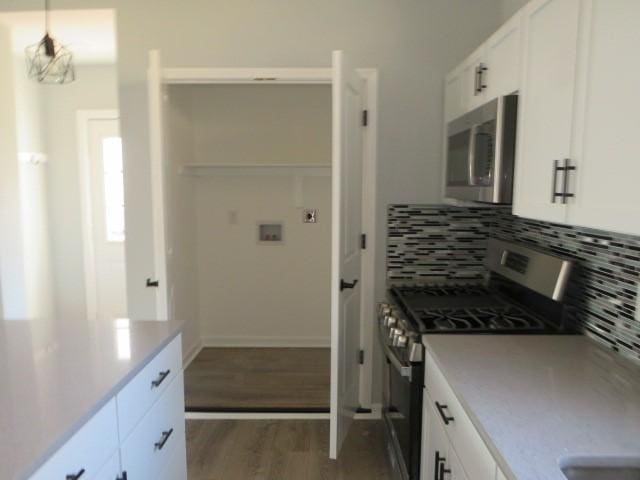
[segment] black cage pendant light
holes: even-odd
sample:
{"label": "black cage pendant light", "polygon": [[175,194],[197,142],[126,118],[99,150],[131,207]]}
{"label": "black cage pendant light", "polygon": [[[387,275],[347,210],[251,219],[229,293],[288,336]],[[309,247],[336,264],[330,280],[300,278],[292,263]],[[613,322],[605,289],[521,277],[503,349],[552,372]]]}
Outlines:
{"label": "black cage pendant light", "polygon": [[45,36],[36,44],[29,46],[25,49],[27,60],[28,74],[30,78],[36,79],[39,83],[60,84],[69,83],[75,81],[75,72],[73,64],[73,57],[72,53],[49,34],[49,0],[45,0]]}

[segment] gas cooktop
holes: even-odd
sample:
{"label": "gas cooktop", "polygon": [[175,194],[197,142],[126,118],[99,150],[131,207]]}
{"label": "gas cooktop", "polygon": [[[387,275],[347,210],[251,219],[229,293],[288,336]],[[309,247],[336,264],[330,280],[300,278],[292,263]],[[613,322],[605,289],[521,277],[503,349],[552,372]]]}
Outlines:
{"label": "gas cooktop", "polygon": [[493,289],[482,285],[434,285],[432,286],[401,286],[391,288],[391,293],[413,327],[420,333],[544,333],[557,331],[557,329],[535,314],[511,301]]}

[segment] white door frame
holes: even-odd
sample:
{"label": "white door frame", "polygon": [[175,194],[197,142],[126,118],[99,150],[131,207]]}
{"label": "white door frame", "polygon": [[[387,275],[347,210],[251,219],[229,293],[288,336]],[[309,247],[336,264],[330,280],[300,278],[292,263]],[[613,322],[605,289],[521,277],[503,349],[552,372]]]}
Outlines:
{"label": "white door frame", "polygon": [[88,320],[95,320],[97,316],[97,284],[95,249],[93,230],[91,183],[91,163],[89,139],[89,122],[93,120],[119,120],[119,111],[114,109],[107,110],[78,110],[76,114],[78,154],[79,180],[82,225],[83,255],[85,282],[85,297]]}
{"label": "white door frame", "polygon": [[[377,177],[377,140],[378,74],[377,69],[369,68],[356,69],[365,81],[365,100],[368,113],[368,126],[364,130],[363,191],[362,233],[366,234],[367,245],[362,254],[361,282],[362,286],[361,311],[361,347],[365,353],[364,362],[360,377],[360,402],[362,408],[372,408],[373,353],[375,324],[376,319],[375,312],[376,299],[375,294],[375,263],[377,243],[375,238],[377,201],[376,189]],[[332,68],[162,68],[163,84],[332,84]],[[159,51],[150,51],[150,58],[159,58]]]}

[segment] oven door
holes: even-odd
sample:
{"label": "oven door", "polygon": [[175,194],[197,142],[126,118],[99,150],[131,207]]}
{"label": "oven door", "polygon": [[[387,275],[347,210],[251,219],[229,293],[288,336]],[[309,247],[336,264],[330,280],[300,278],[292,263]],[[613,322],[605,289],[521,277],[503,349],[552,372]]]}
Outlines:
{"label": "oven door", "polygon": [[420,454],[423,378],[423,369],[421,364],[408,365],[403,363],[396,357],[391,349],[387,347],[385,350],[386,360],[383,411],[383,416],[389,441],[389,447],[392,451],[392,461],[397,478],[404,480],[418,480],[420,469]]}

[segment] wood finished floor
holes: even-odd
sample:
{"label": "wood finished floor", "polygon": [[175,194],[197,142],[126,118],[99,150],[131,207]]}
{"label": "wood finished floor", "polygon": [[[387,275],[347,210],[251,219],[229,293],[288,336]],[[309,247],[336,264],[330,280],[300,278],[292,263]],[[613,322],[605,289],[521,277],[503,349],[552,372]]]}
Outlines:
{"label": "wood finished floor", "polygon": [[330,349],[326,348],[205,348],[196,357],[185,371],[185,402],[187,410],[214,410],[218,409],[261,410],[277,409],[293,411],[306,408],[315,409],[328,409],[330,389]]}
{"label": "wood finished floor", "polygon": [[383,441],[383,426],[381,421],[363,420],[354,422],[337,461],[328,459],[329,422],[325,420],[187,420],[188,480],[390,480],[390,476]]}

